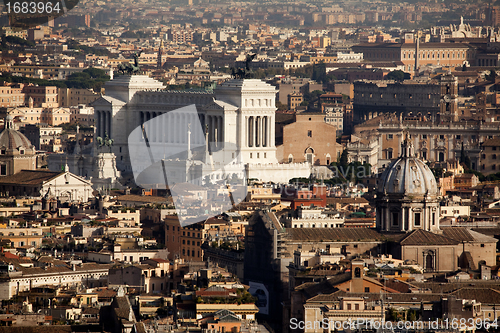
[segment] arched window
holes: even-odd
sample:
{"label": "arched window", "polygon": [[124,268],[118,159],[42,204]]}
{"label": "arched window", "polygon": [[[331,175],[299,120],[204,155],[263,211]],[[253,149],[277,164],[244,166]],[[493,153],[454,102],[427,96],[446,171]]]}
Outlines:
{"label": "arched window", "polygon": [[424,264],[425,270],[426,272],[430,272],[435,270],[435,256],[434,252],[429,250],[424,252]]}
{"label": "arched window", "polygon": [[306,161],[312,164],[313,162],[314,154],[314,150],[310,147],[308,147],[305,152]]}
{"label": "arched window", "polygon": [[288,163],[292,163],[293,161],[293,155],[291,154],[289,154],[288,159]]}
{"label": "arched window", "polygon": [[354,271],[354,277],[356,278],[360,278],[361,276],[361,269],[360,267],[356,267]]}

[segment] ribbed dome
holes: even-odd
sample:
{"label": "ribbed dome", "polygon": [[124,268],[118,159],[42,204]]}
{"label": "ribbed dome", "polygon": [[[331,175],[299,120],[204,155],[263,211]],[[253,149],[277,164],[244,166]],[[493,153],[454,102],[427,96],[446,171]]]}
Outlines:
{"label": "ribbed dome", "polygon": [[438,195],[438,190],[436,180],[430,168],[418,158],[412,157],[412,150],[411,146],[403,146],[403,155],[389,166],[382,175],[379,185],[379,192],[386,194],[395,194],[411,196],[421,196],[425,195],[436,196]]}
{"label": "ribbed dome", "polygon": [[17,149],[22,148],[29,149],[33,148],[31,142],[27,139],[25,135],[18,131],[14,129],[13,130],[12,119],[9,115],[8,117],[7,115],[5,123],[5,128],[0,134],[0,148],[11,149]]}

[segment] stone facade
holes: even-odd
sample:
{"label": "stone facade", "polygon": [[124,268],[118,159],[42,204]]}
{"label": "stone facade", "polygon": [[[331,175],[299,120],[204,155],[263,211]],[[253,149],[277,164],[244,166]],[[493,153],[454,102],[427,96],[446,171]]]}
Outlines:
{"label": "stone facade", "polygon": [[354,83],[354,101],[353,106],[354,118],[354,122],[357,123],[373,118],[380,114],[392,112],[407,114],[411,112],[416,114],[420,113],[424,115],[430,113],[435,117],[440,110],[441,90],[440,85],[429,83],[419,83],[412,81],[406,81],[403,83],[396,83],[392,81],[359,81]]}
{"label": "stone facade", "polygon": [[337,134],[337,128],[331,124],[324,123],[325,114],[302,113],[296,115],[296,122],[285,126],[283,130],[283,145],[278,148],[279,153],[278,160],[283,163],[303,162],[307,162],[314,165],[328,165],[337,160],[342,151],[342,146],[336,142]]}
{"label": "stone facade", "polygon": [[480,157],[479,166],[478,170],[482,173],[486,175],[498,173],[500,172],[500,138],[496,137],[495,139],[489,139],[482,143],[481,148],[482,148]]}
{"label": "stone facade", "polygon": [[[148,146],[153,151],[163,152],[166,146],[181,153],[188,147],[203,147],[207,141],[216,148],[231,144],[235,149],[232,158],[225,147],[220,155],[224,155],[223,162],[215,159],[215,163],[231,162],[234,170],[242,172],[246,164],[248,178],[257,177],[264,180],[285,181],[289,179],[280,177],[284,167],[272,169],[277,165],[275,142],[275,101],[276,89],[263,81],[254,79],[235,79],[225,82],[213,92],[203,91],[166,91],[161,83],[143,75],[125,75],[105,83],[106,95],[94,102],[97,131],[96,135],[100,137],[108,136],[114,140],[112,151],[117,157],[118,170],[127,172],[144,170],[148,165],[135,167],[131,164],[129,137],[132,132],[143,125],[148,138]],[[145,153],[144,159],[134,155],[134,161],[147,163],[150,159],[145,148],[138,153]],[[309,176],[308,166],[298,170],[301,176]],[[192,109],[193,103],[196,108],[196,113],[182,111]],[[186,164],[182,163],[176,167],[186,169]],[[264,170],[266,165],[270,167],[269,171]],[[201,126],[201,130],[196,130],[195,126]],[[162,157],[154,156],[158,161]]]}
{"label": "stone facade", "polygon": [[444,162],[448,161],[453,162],[460,159],[462,144],[468,156],[471,160],[471,168],[478,171],[483,172],[480,156],[480,143],[490,138],[497,137],[500,132],[500,125],[493,123],[478,123],[456,122],[445,124],[437,124],[430,121],[400,121],[393,119],[389,121],[382,121],[377,129],[379,137],[379,167],[387,166],[391,161],[401,154],[401,145],[404,139],[403,135],[403,131],[407,131],[414,147],[415,153],[418,157],[425,161],[436,162]]}
{"label": "stone facade", "polygon": [[413,38],[407,40],[403,43],[367,43],[353,46],[352,49],[356,52],[362,52],[366,61],[379,61],[383,60],[400,61],[404,64],[406,72],[415,72],[415,64],[417,64],[417,69],[425,65],[438,66],[445,66],[456,67],[468,62],[475,63],[475,59],[476,51],[465,44],[459,43],[441,43],[437,42],[423,43],[415,42]]}

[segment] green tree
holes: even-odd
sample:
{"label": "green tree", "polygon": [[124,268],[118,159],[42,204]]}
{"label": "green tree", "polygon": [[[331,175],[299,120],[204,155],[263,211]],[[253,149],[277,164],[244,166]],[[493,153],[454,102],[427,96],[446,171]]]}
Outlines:
{"label": "green tree", "polygon": [[389,72],[386,76],[386,79],[391,80],[397,81],[398,82],[402,82],[405,78],[405,74],[403,71],[399,70]]}
{"label": "green tree", "polygon": [[339,158],[338,163],[339,167],[346,168],[348,164],[348,153],[347,149],[344,149],[342,153]]}
{"label": "green tree", "polygon": [[282,103],[279,101],[277,101],[276,104],[277,110],[280,111],[286,111],[288,109],[287,105]]}

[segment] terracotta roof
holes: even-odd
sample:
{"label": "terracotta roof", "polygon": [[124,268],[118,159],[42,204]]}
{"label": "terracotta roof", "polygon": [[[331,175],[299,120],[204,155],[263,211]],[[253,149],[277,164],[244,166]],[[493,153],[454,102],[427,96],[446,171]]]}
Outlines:
{"label": "terracotta roof", "polygon": [[[436,302],[440,301],[443,296],[442,294],[427,294],[405,293],[385,293],[384,295],[387,302],[390,303],[405,303]],[[339,300],[344,297],[361,297],[365,299],[365,301],[373,301],[380,300],[381,294],[379,293],[355,293],[347,292],[341,290],[328,294],[323,294],[315,296],[314,298],[308,299],[308,302],[334,302]]]}
{"label": "terracotta roof", "polygon": [[388,280],[384,282],[384,286],[393,290],[395,290],[400,293],[407,293],[411,290],[409,289],[415,286],[407,282],[395,279],[388,279]]}
{"label": "terracotta roof", "polygon": [[470,234],[466,228],[460,227],[451,227],[447,228],[442,228],[443,232],[443,235],[447,237],[455,240],[461,242],[463,241],[468,242],[474,241],[474,239]]}
{"label": "terracotta roof", "polygon": [[489,139],[485,141],[482,145],[484,147],[486,146],[491,147],[489,146],[493,147],[496,146],[496,147],[500,146],[500,138],[495,138],[493,139]]}
{"label": "terracotta roof", "polygon": [[116,200],[119,201],[131,201],[149,203],[164,203],[168,201],[165,197],[149,196],[145,196],[129,194],[130,195],[125,195],[117,197]]}
{"label": "terracotta roof", "polygon": [[102,299],[105,298],[111,298],[115,297],[117,293],[116,291],[105,288],[101,288],[96,291],[98,295],[98,298]]}
{"label": "terracotta roof", "polygon": [[421,229],[417,229],[419,230],[415,230],[408,234],[408,236],[403,239],[400,244],[403,245],[455,245],[459,244],[459,241],[443,236],[427,231]]}
{"label": "terracotta roof", "polygon": [[342,241],[346,242],[351,241],[379,241],[385,239],[385,237],[373,229],[365,228],[293,228],[287,229],[293,241]]}
{"label": "terracotta roof", "polygon": [[465,287],[467,288],[462,288],[451,293],[461,299],[473,299],[483,304],[500,304],[500,291],[490,288],[469,288]]}
{"label": "terracotta roof", "polygon": [[[352,47],[354,48],[363,47],[367,47],[375,49],[376,48],[406,48],[415,49],[415,43],[361,43]],[[437,48],[441,49],[448,48],[465,48],[469,47],[465,44],[459,43],[442,43],[434,42],[432,43],[420,43],[419,45],[420,49],[425,49],[430,48],[434,49]]]}
{"label": "terracotta roof", "polygon": [[63,172],[56,172],[41,170],[22,170],[17,173],[10,176],[2,177],[0,181],[0,184],[12,184],[35,185],[41,185],[46,182],[60,175],[65,173]]}
{"label": "terracotta roof", "polygon": [[471,229],[471,230],[479,232],[485,235],[494,236],[499,236],[500,238],[500,228],[496,227],[498,228],[475,228]]}
{"label": "terracotta roof", "polygon": [[400,61],[387,61],[385,62],[381,61],[377,61],[365,60],[364,62],[344,63],[340,63],[326,64],[326,67],[341,68],[359,68],[360,66],[367,65],[372,65],[372,68],[361,68],[364,69],[369,70],[378,69],[378,67],[396,67],[402,65],[404,65],[404,63]]}
{"label": "terracotta roof", "polygon": [[425,282],[412,282],[412,286],[413,285],[418,288],[427,289],[434,293],[451,293],[457,290],[464,288],[468,288],[477,290],[480,289],[492,289],[500,291],[500,281],[468,280],[464,281],[455,281],[446,283],[429,281]]}
{"label": "terracotta roof", "polygon": [[334,276],[330,279],[318,283],[316,282],[311,282],[305,283],[295,288],[295,290],[303,293],[307,297],[305,298],[310,298],[315,296],[319,294],[326,294],[333,293],[339,290],[335,286],[343,282],[347,281],[351,279],[351,273],[345,273]]}
{"label": "terracotta roof", "polygon": [[[18,333],[69,333],[73,332],[71,325],[50,325],[46,326],[42,325],[40,326],[22,326],[2,327],[1,332]],[[50,317],[49,315],[45,317]]]}
{"label": "terracotta roof", "polygon": [[367,199],[363,198],[327,198],[327,204],[332,204],[336,203],[345,204],[356,204],[354,203],[363,204],[369,204],[369,202]]}

